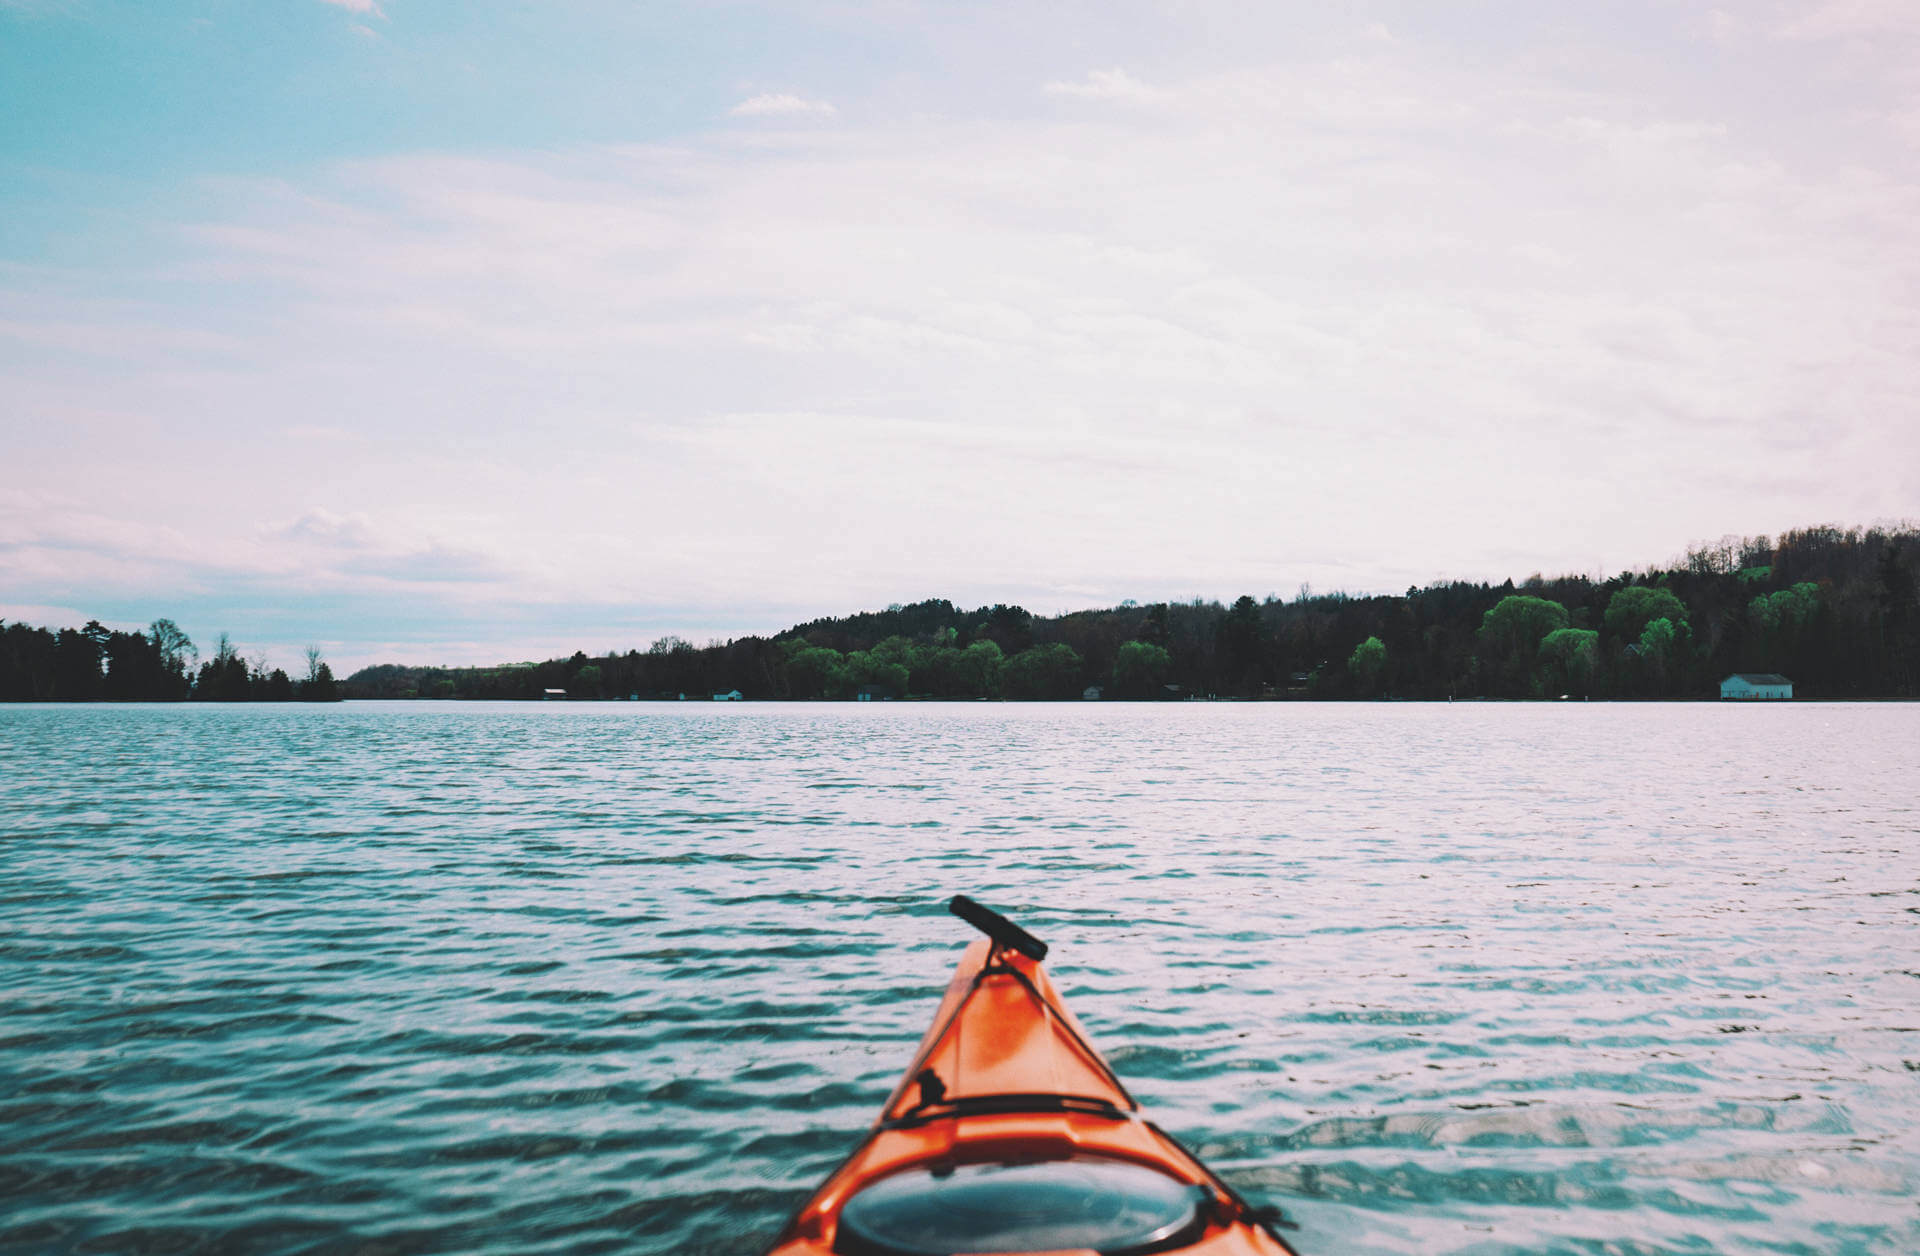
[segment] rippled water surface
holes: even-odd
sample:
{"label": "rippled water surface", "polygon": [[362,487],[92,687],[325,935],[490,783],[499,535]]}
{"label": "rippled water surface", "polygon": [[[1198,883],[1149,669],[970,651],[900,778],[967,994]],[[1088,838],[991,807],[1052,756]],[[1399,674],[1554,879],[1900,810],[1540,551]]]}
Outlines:
{"label": "rippled water surface", "polygon": [[419,703],[330,708],[0,708],[0,1252],[753,1252],[857,1139],[910,1055],[967,932],[941,906],[958,889],[1003,908],[1052,943],[1055,981],[1145,1106],[1249,1194],[1285,1206],[1302,1253],[1916,1253],[1920,1242],[1920,707],[1905,705],[494,706]]}

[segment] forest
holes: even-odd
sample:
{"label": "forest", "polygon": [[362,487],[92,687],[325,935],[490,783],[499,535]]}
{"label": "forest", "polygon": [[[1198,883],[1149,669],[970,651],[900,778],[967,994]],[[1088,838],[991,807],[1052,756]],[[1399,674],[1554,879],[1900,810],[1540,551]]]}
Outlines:
{"label": "forest", "polygon": [[1518,584],[1443,582],[1392,595],[1299,592],[1295,597],[1135,604],[1045,617],[1005,604],[966,610],[940,599],[800,624],[769,637],[751,636],[700,646],[669,636],[645,649],[485,667],[372,666],[337,682],[314,650],[302,680],[243,660],[225,636],[204,662],[170,620],[156,620],[146,633],[0,625],[0,700],[162,699],[243,700],[362,698],[531,699],[700,699],[737,691],[747,699],[1080,699],[1169,700],[1199,697],[1284,699],[1707,698],[1731,672],[1779,672],[1793,679],[1797,697],[1920,697],[1920,530],[1904,525],[1866,528],[1812,527],[1770,537],[1732,537],[1693,547],[1669,564],[1606,578],[1532,575]]}
{"label": "forest", "polygon": [[243,659],[225,633],[219,637],[212,655],[202,661],[192,640],[171,619],[155,619],[144,632],[110,630],[94,620],[79,628],[53,630],[0,621],[0,701],[295,701],[339,701],[342,690],[317,648],[308,648],[306,674],[297,681],[281,669]]}
{"label": "forest", "polygon": [[1899,528],[1813,527],[1770,537],[1731,537],[1695,547],[1668,565],[1606,578],[1530,576],[1519,584],[1439,583],[1391,597],[1301,592],[1296,597],[1132,604],[1045,618],[1008,604],[965,610],[939,599],[801,624],[774,635],[699,646],[668,636],[648,649],[485,668],[369,667],[343,682],[349,697],[537,698],[554,689],[571,698],[699,698],[736,690],[749,699],[935,698],[1078,699],[1095,687],[1105,699],[1161,700],[1194,697],[1357,699],[1713,697],[1731,672],[1782,672],[1804,697],[1920,697],[1920,530]]}

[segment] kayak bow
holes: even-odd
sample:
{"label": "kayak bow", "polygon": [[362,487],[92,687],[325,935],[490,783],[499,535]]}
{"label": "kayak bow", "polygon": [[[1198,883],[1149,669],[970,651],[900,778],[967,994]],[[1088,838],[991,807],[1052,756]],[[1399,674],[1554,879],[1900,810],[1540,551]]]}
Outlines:
{"label": "kayak bow", "polygon": [[1142,1256],[1166,1251],[1208,1256],[1295,1256],[1275,1231],[1277,1213],[1255,1209],[1174,1139],[1149,1121],[1069,1013],[1042,967],[1047,945],[965,896],[956,896],[949,908],[987,935],[967,947],[915,1058],[864,1141],[788,1223],[767,1256]]}

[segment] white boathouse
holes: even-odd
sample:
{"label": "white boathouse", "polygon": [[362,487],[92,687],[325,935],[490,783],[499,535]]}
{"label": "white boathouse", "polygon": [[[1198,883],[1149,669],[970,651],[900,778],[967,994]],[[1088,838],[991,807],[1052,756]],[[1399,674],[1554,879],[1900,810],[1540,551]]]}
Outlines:
{"label": "white boathouse", "polygon": [[1774,673],[1736,673],[1723,680],[1720,686],[1720,698],[1730,700],[1790,700],[1793,696],[1792,682],[1785,676]]}

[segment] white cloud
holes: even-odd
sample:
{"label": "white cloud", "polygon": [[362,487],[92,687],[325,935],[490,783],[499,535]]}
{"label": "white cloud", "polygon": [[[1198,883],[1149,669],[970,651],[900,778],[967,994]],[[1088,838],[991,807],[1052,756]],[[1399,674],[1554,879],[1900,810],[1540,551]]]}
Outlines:
{"label": "white cloud", "polygon": [[788,93],[766,93],[753,96],[734,105],[728,112],[731,116],[754,117],[799,116],[832,116],[836,111],[834,106],[826,101],[812,100]]}
{"label": "white cloud", "polygon": [[280,537],[290,540],[308,540],[363,548],[373,543],[374,533],[370,518],[364,512],[342,515],[317,506],[292,522],[273,529]]}
{"label": "white cloud", "polygon": [[[247,300],[155,307],[78,288],[0,291],[1,421],[20,433],[16,477],[71,496],[0,517],[0,586],[20,602],[85,606],[87,591],[192,590],[313,590],[375,642],[414,640],[375,615],[414,614],[443,640],[593,643],[606,625],[772,628],[809,616],[931,595],[1036,606],[1315,586],[1389,590],[1446,573],[1479,578],[1644,563],[1707,535],[1908,513],[1920,489],[1913,371],[1920,187],[1902,164],[1808,162],[1721,117],[1429,59],[1405,36],[1371,56],[1167,77],[1162,110],[1043,110],[1044,119],[976,115],[802,129],[752,129],[561,155],[392,158],[276,182],[226,184],[169,281]],[[1122,100],[1135,80],[1116,70],[1070,86]]]}
{"label": "white cloud", "polygon": [[1095,100],[1115,101],[1137,104],[1153,104],[1171,99],[1173,93],[1146,84],[1134,78],[1121,68],[1090,71],[1084,80],[1076,81],[1057,81],[1045,83],[1043,90],[1048,95]]}
{"label": "white cloud", "polygon": [[376,0],[322,0],[322,2],[348,11],[352,13],[384,18],[385,14]]}
{"label": "white cloud", "polygon": [[1782,38],[1800,40],[1819,40],[1886,37],[1920,37],[1920,7],[1908,0],[1818,0],[1814,3],[1799,6],[1797,11],[1777,22],[1773,33]]}
{"label": "white cloud", "polygon": [[527,577],[464,539],[450,539],[410,523],[377,522],[364,512],[340,513],[315,507],[291,522],[213,534],[99,511],[62,496],[14,491],[0,498],[0,582],[21,587],[81,587],[139,595],[236,582],[297,587],[307,590],[385,585],[398,592],[452,583],[504,585]]}

